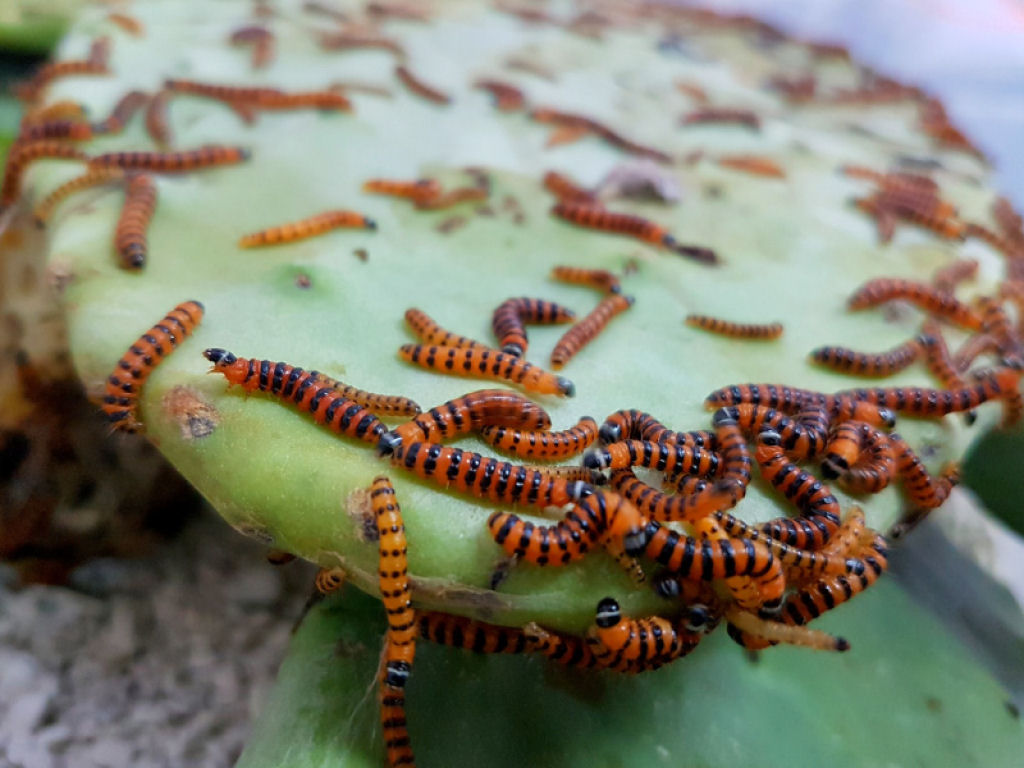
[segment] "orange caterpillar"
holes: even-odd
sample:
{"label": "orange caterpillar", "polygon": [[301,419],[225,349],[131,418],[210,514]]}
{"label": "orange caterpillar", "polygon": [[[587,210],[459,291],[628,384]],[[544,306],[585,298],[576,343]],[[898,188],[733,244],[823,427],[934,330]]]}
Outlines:
{"label": "orange caterpillar", "polygon": [[551,277],[562,282],[587,286],[603,292],[616,294],[621,293],[621,287],[618,277],[611,272],[604,270],[565,266],[557,266],[552,269]]}
{"label": "orange caterpillar", "polygon": [[171,95],[170,91],[161,89],[150,100],[145,113],[145,128],[151,139],[159,145],[166,146],[171,143],[171,135],[168,117],[168,105]]}
{"label": "orange caterpillar", "polygon": [[687,113],[680,121],[681,125],[732,123],[749,127],[755,130],[760,130],[760,119],[752,110],[716,107],[707,107]]}
{"label": "orange caterpillar", "polygon": [[[315,575],[314,586],[320,594],[325,595],[338,591],[343,587],[347,579],[346,572],[340,568],[320,568]],[[280,559],[272,559],[268,552],[268,558],[274,565],[281,564]]]}
{"label": "orange caterpillar", "polygon": [[457,188],[436,196],[414,201],[415,206],[422,210],[437,210],[449,207],[463,202],[478,202],[486,200],[489,195],[489,191],[486,187],[478,186]]}
{"label": "orange caterpillar", "polygon": [[52,140],[46,140],[22,144],[16,143],[10,147],[5,164],[2,184],[0,184],[0,209],[5,208],[14,202],[20,194],[23,174],[29,165],[37,159],[60,159],[82,161],[88,160],[88,156],[74,147],[63,142]]}
{"label": "orange caterpillar", "polygon": [[877,426],[895,426],[895,417],[891,410],[860,398],[858,394],[868,390],[849,390],[831,395],[784,385],[770,384],[744,384],[725,387],[710,393],[705,399],[706,407],[711,408],[746,403],[774,408],[785,413],[796,413],[809,407],[819,405],[825,408],[831,422],[852,419],[866,421]]}
{"label": "orange caterpillar", "polygon": [[577,323],[558,340],[550,356],[551,365],[556,370],[560,369],[586,345],[601,332],[610,320],[633,305],[634,301],[633,297],[620,294],[610,294],[599,302],[595,309]]}
{"label": "orange caterpillar", "polygon": [[89,75],[109,75],[108,63],[109,53],[109,37],[93,40],[88,58],[83,60],[66,60],[47,63],[38,69],[33,77],[26,82],[17,85],[12,89],[16,96],[24,102],[31,103],[38,101],[48,86],[56,79],[68,76]]}
{"label": "orange caterpillar", "polygon": [[89,159],[89,168],[110,167],[118,167],[126,169],[171,173],[186,172],[213,167],[240,163],[249,159],[251,153],[247,148],[218,145],[208,145],[197,149],[178,152],[156,152],[142,151],[112,152],[98,155]]}
{"label": "orange caterpillar", "polygon": [[251,69],[262,69],[269,65],[274,57],[274,34],[263,26],[255,25],[240,27],[230,35],[229,41],[232,45],[239,46],[252,45]]}
{"label": "orange caterpillar", "polygon": [[746,339],[771,340],[779,338],[783,332],[783,325],[777,322],[762,324],[736,323],[705,315],[690,314],[684,319],[687,325],[729,337]]}
{"label": "orange caterpillar", "polygon": [[530,430],[505,426],[489,426],[482,429],[481,438],[502,453],[522,458],[550,460],[564,459],[575,455],[583,451],[596,440],[598,424],[592,417],[582,417],[576,426],[557,432],[536,429]]}
{"label": "orange caterpillar", "polygon": [[27,107],[21,121],[19,134],[34,124],[50,122],[57,120],[65,120],[82,123],[86,121],[86,110],[79,102],[68,100],[61,100],[48,105],[36,107]]}
{"label": "orange caterpillar", "polygon": [[910,280],[894,278],[877,278],[867,282],[854,292],[848,300],[848,306],[852,311],[875,306],[893,300],[902,299],[914,304],[929,313],[940,316],[958,325],[971,330],[981,330],[982,317],[974,310],[947,293],[939,291],[928,284]]}
{"label": "orange caterpillar", "polygon": [[547,324],[554,324],[570,322],[575,319],[575,312],[554,302],[524,297],[507,299],[495,309],[492,315],[492,329],[502,352],[506,354],[521,357],[527,352],[528,344],[524,323]]}
{"label": "orange caterpillar", "polygon": [[960,481],[959,465],[950,462],[942,471],[936,480],[931,477],[917,456],[902,437],[894,433],[888,436],[895,454],[896,469],[903,482],[903,488],[915,510],[929,510],[939,507],[948,497],[950,492]]}
{"label": "orange caterpillar", "polygon": [[142,37],[145,33],[144,25],[137,19],[122,13],[114,12],[107,15],[107,20],[115,24],[127,33],[136,37]]}
{"label": "orange caterpillar", "polygon": [[664,152],[639,144],[624,137],[596,120],[580,115],[542,107],[531,111],[530,117],[538,122],[554,124],[559,127],[555,137],[566,135],[569,140],[578,138],[588,133],[593,134],[628,153],[648,158],[661,163],[672,163],[672,157]]}
{"label": "orange caterpillar", "polygon": [[427,314],[416,308],[410,308],[404,313],[406,322],[417,337],[427,344],[442,347],[471,348],[489,349],[488,345],[468,338],[451,333],[440,326]]}
{"label": "orange caterpillar", "polygon": [[570,380],[547,372],[514,356],[507,355],[488,347],[481,346],[466,348],[413,345],[403,345],[399,350],[399,357],[408,362],[443,373],[502,381],[518,384],[528,391],[540,394],[552,394],[570,397],[575,395],[575,386]]}
{"label": "orange caterpillar", "polygon": [[682,433],[670,430],[648,413],[634,409],[617,411],[609,416],[602,425],[599,431],[599,438],[603,444],[613,443],[623,440],[645,440],[650,442],[691,445],[715,450],[717,442],[715,432],[700,430]]}
{"label": "orange caterpillar", "polygon": [[417,611],[418,637],[435,643],[479,653],[517,654],[533,650],[533,641],[522,629],[491,624],[447,613],[427,611]]}
{"label": "orange caterpillar", "polygon": [[669,474],[686,474],[704,477],[716,476],[719,472],[721,460],[718,454],[693,446],[679,444],[659,443],[637,440],[626,440],[588,451],[583,458],[583,466],[595,470],[609,469],[614,470],[630,468],[638,466]]}
{"label": "orange caterpillar", "polygon": [[631,236],[646,242],[664,247],[677,253],[707,264],[717,263],[717,257],[713,250],[697,246],[681,244],[665,229],[644,218],[632,215],[612,212],[592,205],[568,202],[559,202],[550,210],[553,214],[578,226]]}
{"label": "orange caterpillar", "polygon": [[[876,493],[886,489],[896,474],[895,455],[890,437],[871,426],[856,422],[851,423],[860,425],[860,457],[856,463],[838,476],[838,482],[853,493]],[[828,478],[829,472],[823,463],[823,472]]]}
{"label": "orange caterpillar", "polygon": [[115,231],[115,247],[118,253],[121,266],[128,269],[137,269],[144,266],[147,254],[147,241],[146,232],[155,209],[157,200],[157,188],[151,177],[143,174],[136,174],[128,179],[124,204]]}
{"label": "orange caterpillar", "polygon": [[103,134],[120,133],[134,115],[148,103],[149,97],[144,91],[132,90],[127,93],[116,103],[108,117],[104,120],[94,125],[93,129],[96,133]]}
{"label": "orange caterpillar", "polygon": [[761,469],[762,477],[796,506],[806,518],[819,520],[833,532],[840,525],[840,510],[838,502],[828,487],[824,485],[812,475],[796,467],[786,456],[781,444],[781,435],[773,430],[765,430],[760,433],[755,457]]}
{"label": "orange caterpillar", "polygon": [[393,417],[400,416],[416,416],[421,412],[421,408],[414,400],[402,396],[381,394],[365,391],[337,380],[323,373],[313,372],[318,374],[318,383],[331,387],[343,397],[365,407],[376,414]]}
{"label": "orange caterpillar", "polygon": [[441,196],[442,192],[440,184],[434,179],[423,179],[412,181],[403,181],[380,179],[371,179],[363,183],[363,191],[377,194],[381,194],[409,199],[418,204],[427,203]]}
{"label": "orange caterpillar", "polygon": [[379,476],[373,480],[370,495],[379,534],[379,587],[386,611],[388,624],[379,679],[380,683],[381,716],[383,736],[389,762],[392,766],[413,764],[414,760],[406,724],[404,702],[406,686],[414,659],[418,626],[415,613],[411,603],[411,590],[407,574],[407,544],[401,512],[392,485],[387,477]]}
{"label": "orange caterpillar", "polygon": [[76,192],[97,186],[123,180],[125,176],[124,171],[119,168],[98,168],[89,170],[82,174],[71,179],[58,187],[37,204],[33,211],[33,216],[37,226],[44,227],[58,205],[69,196]]}
{"label": "orange caterpillar", "polygon": [[392,464],[413,472],[420,478],[432,480],[440,486],[508,505],[521,503],[538,507],[561,506],[578,499],[592,490],[590,484],[551,475],[543,470],[517,465],[475,453],[433,443],[411,443],[396,450],[391,459]]}
{"label": "orange caterpillar", "polygon": [[617,494],[609,491],[585,492],[561,521],[551,525],[538,525],[523,520],[514,514],[500,511],[492,514],[488,521],[488,527],[495,540],[509,556],[514,556],[540,566],[560,566],[583,558],[593,543],[601,542],[616,559],[622,562],[629,557],[642,554],[646,543],[643,517],[633,505]]}
{"label": "orange caterpillar", "polygon": [[391,38],[375,34],[349,31],[322,33],[317,41],[320,47],[326,50],[342,50],[375,49],[384,50],[394,54],[398,60],[404,60],[406,56],[405,51],[400,44]]}
{"label": "orange caterpillar", "polygon": [[195,301],[187,301],[178,305],[159,322],[136,340],[117,364],[107,380],[101,407],[113,429],[131,432],[137,431],[142,425],[138,420],[138,399],[143,386],[155,367],[185,339],[189,336],[202,319],[204,311],[203,305]]}
{"label": "orange caterpillar", "polygon": [[376,222],[363,215],[349,210],[331,210],[297,221],[273,227],[242,236],[238,242],[239,247],[248,248],[282,244],[310,238],[336,228],[358,228],[376,230]]}
{"label": "orange caterpillar", "polygon": [[164,85],[164,89],[173,92],[190,94],[220,100],[244,111],[253,109],[272,110],[285,110],[305,108],[324,110],[351,111],[352,103],[340,92],[325,90],[287,93],[273,88],[226,86],[179,79],[166,79]]}
{"label": "orange caterpillar", "polygon": [[590,191],[581,187],[568,177],[553,171],[547,171],[543,178],[543,186],[561,202],[580,204],[592,206],[602,207],[596,196]]}
{"label": "orange caterpillar", "polygon": [[551,425],[550,417],[544,409],[521,395],[505,390],[487,389],[471,392],[463,396],[446,402],[421,414],[381,436],[378,446],[378,455],[391,455],[404,446],[416,442],[438,443],[442,441],[490,427],[507,427],[530,430],[547,430]]}
{"label": "orange caterpillar", "polygon": [[597,607],[595,623],[588,634],[587,642],[598,666],[605,668],[634,673],[654,669],[688,654],[698,645],[702,635],[674,625],[666,619],[656,616],[633,620],[623,617],[618,603],[609,597],[601,600]]}
{"label": "orange caterpillar", "polygon": [[491,79],[481,79],[474,82],[474,87],[486,90],[493,96],[495,108],[501,111],[519,111],[525,107],[526,101],[522,90],[513,85],[502,81]]}
{"label": "orange caterpillar", "polygon": [[919,417],[936,418],[956,412],[968,411],[991,399],[1006,399],[1017,394],[1022,371],[1009,368],[1001,368],[984,374],[973,384],[957,390],[940,390],[918,387],[862,388],[847,390],[837,393],[837,397],[848,397],[880,406],[891,411]]}
{"label": "orange caterpillar", "polygon": [[21,129],[18,136],[18,142],[22,144],[36,141],[49,140],[84,141],[93,138],[94,128],[89,124],[74,120],[63,119],[29,123]]}
{"label": "orange caterpillar", "polygon": [[766,428],[770,428],[779,433],[785,453],[795,460],[814,459],[826,448],[830,421],[828,413],[822,405],[809,405],[792,418],[772,408],[748,403],[741,404],[723,407],[716,412],[716,418],[735,421],[738,427],[748,436],[755,437]]}
{"label": "orange caterpillar", "polygon": [[290,401],[298,410],[308,412],[316,423],[326,425],[334,432],[375,444],[386,430],[385,425],[366,407],[342,395],[334,386],[334,382],[316,371],[308,371],[285,363],[238,357],[224,349],[212,348],[204,351],[204,356],[214,364],[211,370],[223,374],[230,386],[239,385],[248,393],[257,390],[270,393],[283,401]]}
{"label": "orange caterpillar", "polygon": [[780,165],[770,158],[753,155],[727,155],[718,157],[717,163],[724,167],[745,172],[756,175],[774,178],[786,178],[786,172]]}
{"label": "orange caterpillar", "polygon": [[923,335],[919,335],[883,353],[862,353],[844,347],[830,346],[821,347],[812,351],[810,356],[813,361],[824,366],[847,374],[871,377],[886,377],[903,370],[921,358],[930,337]]}
{"label": "orange caterpillar", "polygon": [[451,97],[439,90],[433,87],[428,85],[421,80],[414,76],[407,66],[403,65],[398,65],[395,69],[395,74],[403,85],[412,92],[429,101],[443,105],[448,105],[451,101]]}
{"label": "orange caterpillar", "polygon": [[[934,321],[927,321],[924,326],[925,333],[924,360],[929,371],[939,382],[945,388],[955,390],[964,388],[966,384],[952,358],[942,333]],[[974,410],[965,411],[965,420],[969,425],[974,423],[977,415]]]}

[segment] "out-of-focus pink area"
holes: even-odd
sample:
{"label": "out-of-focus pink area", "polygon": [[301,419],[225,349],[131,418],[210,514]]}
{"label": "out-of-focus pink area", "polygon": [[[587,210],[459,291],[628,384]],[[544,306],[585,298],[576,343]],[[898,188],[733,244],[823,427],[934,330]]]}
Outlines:
{"label": "out-of-focus pink area", "polygon": [[995,164],[999,185],[1019,205],[1024,204],[1024,2],[1020,0],[703,0],[692,4],[721,11],[751,13],[797,35],[846,44],[858,59],[883,72],[913,83],[941,97],[954,123],[961,127]]}

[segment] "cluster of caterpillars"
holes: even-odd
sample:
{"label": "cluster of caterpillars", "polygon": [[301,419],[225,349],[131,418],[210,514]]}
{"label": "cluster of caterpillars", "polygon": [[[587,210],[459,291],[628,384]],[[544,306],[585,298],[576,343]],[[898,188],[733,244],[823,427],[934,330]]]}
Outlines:
{"label": "cluster of caterpillars", "polygon": [[[828,486],[803,464],[819,465],[822,477],[855,494],[871,494],[900,482],[908,510],[892,532],[904,533],[945,500],[960,478],[955,464],[932,476],[894,428],[897,417],[938,418],[999,400],[1009,425],[1024,411],[1019,388],[1024,352],[1024,228],[1005,200],[993,211],[997,229],[961,220],[930,177],[901,171],[884,173],[849,165],[846,174],[875,183],[876,190],[855,204],[876,219],[882,241],[890,240],[897,222],[915,223],[947,239],[980,238],[1007,256],[1009,276],[998,294],[963,303],[954,294],[959,283],[975,276],[976,262],[955,262],[927,284],[895,279],[871,280],[849,299],[854,311],[900,298],[929,314],[919,334],[887,353],[871,354],[834,346],[814,350],[812,360],[856,376],[887,376],[922,359],[941,387],[858,388],[826,393],[775,384],[737,384],[708,394],[711,428],[678,433],[642,410],[619,409],[600,424],[588,415],[558,431],[541,405],[511,390],[479,389],[424,411],[409,397],[369,393],[313,370],[211,348],[203,354],[230,384],[272,395],[340,435],[372,446],[393,468],[455,491],[500,504],[486,526],[504,555],[488,586],[497,590],[512,563],[559,568],[603,547],[643,589],[648,582],[666,602],[657,616],[629,618],[611,596],[597,603],[593,625],[583,638],[539,626],[507,627],[414,608],[406,570],[406,540],[397,497],[386,476],[375,479],[369,493],[379,538],[380,588],[389,623],[380,675],[382,723],[390,763],[412,764],[403,700],[418,637],[482,653],[540,653],[563,665],[635,673],[655,669],[692,652],[702,637],[724,621],[730,638],[752,650],[782,642],[842,652],[850,643],[805,625],[872,585],[887,566],[886,541],[854,506],[843,512]],[[28,165],[43,158],[81,162],[86,170],[36,203],[35,218],[43,225],[66,196],[97,185],[123,185],[126,200],[114,239],[121,266],[137,269],[146,262],[146,228],[156,206],[155,174],[185,172],[244,161],[248,150],[224,145],[172,152],[168,110],[172,97],[219,101],[249,124],[264,110],[301,109],[350,113],[354,91],[388,96],[388,90],[359,83],[338,83],[306,93],[169,78],[156,93],[129,92],[103,121],[90,121],[76,102],[42,103],[48,84],[58,77],[108,74],[109,39],[96,40],[87,58],[48,64],[18,92],[29,106],[0,187],[0,207],[15,203]],[[574,311],[546,300],[518,296],[500,303],[492,316],[496,347],[455,335],[415,308],[405,318],[421,343],[402,346],[401,358],[435,371],[502,381],[536,394],[573,395],[573,382],[528,363],[526,324],[574,322]],[[132,344],[107,380],[102,408],[115,429],[139,429],[138,396],[155,366],[193,332],[205,312],[202,303],[186,300]],[[338,27],[318,37],[324,50],[379,49],[394,55],[396,82],[429,102],[444,107],[453,97],[416,76],[402,43],[380,30],[385,20],[428,21],[422,8],[372,1],[357,22],[322,3],[306,3],[305,11],[331,17]],[[629,237],[710,265],[719,262],[711,248],[682,243],[664,227],[640,216],[609,210],[599,196],[561,173],[548,172],[541,183],[556,199],[550,213],[570,224]],[[942,145],[974,151],[938,104],[917,90],[865,69],[860,87],[820,94],[813,76],[779,77],[772,83],[791,103],[872,104],[913,98],[922,102],[922,128]],[[556,266],[554,279],[592,287],[602,294],[595,308],[571,327],[551,352],[550,365],[557,371],[632,301],[611,271]],[[551,130],[548,147],[592,136],[628,154],[666,164],[675,158],[580,114],[535,105],[526,114]],[[436,179],[370,179],[363,191],[397,196],[426,211],[486,201],[491,189],[483,182],[445,190]],[[374,221],[355,211],[333,210],[240,237],[240,248],[289,242],[340,227],[375,228]],[[756,478],[794,506],[795,514],[752,526],[732,514]],[[698,107],[683,118],[684,125],[732,123],[759,130],[761,117],[747,109],[711,105],[699,84],[676,84]],[[157,151],[127,151],[88,156],[77,143],[120,132],[140,109]],[[647,11],[699,24],[731,27],[777,41],[782,33],[752,19],[678,8]],[[268,67],[274,59],[274,34],[259,20],[233,30],[227,42],[251,53],[253,70]],[[531,23],[554,24],[593,37],[617,23],[596,13],[560,22],[544,12],[504,4],[503,9]],[[783,331],[779,323],[741,324],[691,314],[688,324],[737,338],[774,339]],[[526,93],[497,77],[475,79],[501,112],[528,111]],[[765,176],[785,176],[772,158],[743,155],[719,158],[719,164]],[[447,442],[474,433],[508,460],[460,449]],[[547,525],[528,521],[511,508],[562,508],[563,518]],[[973,334],[950,354],[938,322],[950,323]],[[317,577],[317,588],[330,592],[344,583],[344,571],[326,568]],[[129,35],[145,34],[139,21],[113,12],[107,19]],[[841,47],[809,45],[814,57],[846,56]],[[992,355],[997,366],[971,371],[975,358]],[[1005,309],[1006,301],[1016,306],[1016,324]]]}

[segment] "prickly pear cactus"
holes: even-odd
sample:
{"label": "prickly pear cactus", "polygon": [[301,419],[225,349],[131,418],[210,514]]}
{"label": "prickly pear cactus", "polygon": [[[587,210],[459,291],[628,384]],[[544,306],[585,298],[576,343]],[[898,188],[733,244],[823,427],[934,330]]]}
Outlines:
{"label": "prickly pear cactus", "polygon": [[[918,332],[917,311],[848,313],[844,300],[863,280],[882,275],[923,277],[961,255],[982,263],[976,290],[989,292],[1002,273],[1002,256],[977,240],[951,246],[927,232],[901,225],[891,246],[878,247],[873,221],[848,203],[865,185],[836,172],[846,162],[883,169],[902,158],[939,158],[942,192],[971,220],[987,221],[991,200],[984,163],[967,153],[937,150],[916,128],[916,106],[793,108],[765,85],[772,77],[812,68],[829,88],[855,87],[859,71],[841,59],[820,60],[803,44],[760,36],[748,28],[608,12],[606,25],[561,6],[523,16],[463,1],[438,5],[424,21],[374,16],[379,33],[400,42],[410,71],[451,98],[441,106],[404,87],[395,76],[396,53],[385,49],[325,50],[316,40],[337,31],[338,20],[299,2],[281,3],[254,19],[262,4],[148,2],[130,6],[145,36],[130,36],[97,7],[83,13],[60,49],[65,57],[82,56],[96,35],[113,36],[112,75],[55,82],[48,98],[76,98],[102,117],[130,87],[155,92],[166,77],[312,91],[332,84],[380,86],[384,94],[350,86],[352,113],[266,112],[250,125],[220,102],[180,96],[170,102],[174,149],[216,142],[247,146],[253,156],[242,165],[160,178],[146,267],[137,273],[119,268],[110,243],[122,193],[92,193],[67,203],[51,226],[47,260],[60,282],[75,366],[90,392],[99,393],[116,360],[139,334],[180,301],[196,298],[207,307],[203,324],[151,375],[140,398],[146,435],[239,531],[326,567],[343,566],[352,585],[376,593],[377,547],[362,539],[360,490],[382,471],[391,475],[405,514],[416,605],[512,625],[532,622],[579,633],[592,623],[597,600],[614,594],[631,616],[657,612],[662,603],[649,589],[637,589],[603,552],[565,569],[518,565],[497,592],[487,587],[500,553],[484,526],[494,508],[391,468],[363,444],[337,438],[278,401],[228,390],[200,353],[207,347],[314,368],[367,390],[409,395],[426,408],[485,384],[430,373],[398,361],[395,350],[413,339],[402,324],[405,308],[419,306],[455,332],[487,340],[491,309],[509,296],[543,296],[587,313],[595,301],[594,292],[549,280],[555,263],[625,271],[623,287],[637,302],[561,371],[575,382],[575,398],[542,398],[558,429],[629,406],[652,412],[675,429],[709,428],[703,396],[724,384],[764,380],[829,391],[855,385],[851,379],[809,365],[807,351],[828,343],[882,351]],[[423,765],[506,764],[527,740],[539,763],[590,764],[604,753],[592,734],[604,730],[609,764],[677,764],[694,733],[710,738],[699,764],[757,763],[768,734],[784,743],[779,760],[862,764],[858,744],[867,733],[928,732],[963,746],[965,764],[990,764],[1021,746],[1021,729],[1003,709],[997,686],[964,660],[972,707],[943,687],[938,712],[926,707],[927,673],[909,683],[922,699],[894,726],[879,671],[896,658],[889,643],[858,642],[894,631],[892,606],[874,613],[868,593],[846,627],[855,650],[842,658],[774,648],[755,666],[717,635],[681,665],[638,682],[558,676],[502,696],[509,675],[545,675],[534,660],[466,660],[438,650],[423,653],[422,666],[446,658],[444,670],[503,714],[500,735],[474,733],[470,747],[429,701],[447,695],[416,680],[409,713]],[[380,748],[345,712],[373,706],[340,698],[371,685],[376,656],[372,612],[354,596],[351,608],[321,609],[296,642],[316,644],[316,664],[336,664],[349,683],[314,674],[299,685],[326,692],[316,705],[338,711],[314,716],[295,751],[250,750],[247,765],[372,765]],[[576,228],[549,215],[552,200],[539,183],[549,168],[594,186],[613,173],[679,192],[668,200],[615,199],[610,206],[663,223],[678,239],[714,248],[722,263],[710,267],[628,239]],[[520,112],[499,112],[474,80],[498,77],[523,89],[530,105],[586,114],[638,143],[669,153],[675,163],[643,162],[595,135],[549,147],[550,128]],[[465,184],[471,168],[489,178],[489,200],[433,213],[360,191],[365,179],[434,177],[451,186]],[[376,231],[347,230],[275,248],[241,251],[236,242],[245,233],[335,207],[358,210],[377,221]],[[934,469],[998,421],[998,406],[988,405],[973,428],[954,418],[899,427]],[[785,325],[782,339],[764,343],[728,340],[687,327],[681,321],[690,312]],[[716,105],[754,110],[762,125],[679,125],[695,103],[675,82],[700,83]],[[268,68],[252,71],[248,51],[227,43],[233,30],[253,22],[273,29],[278,56]],[[755,480],[737,514],[752,522],[788,513],[770,488]],[[30,201],[80,170],[68,163],[37,164],[27,179]],[[88,152],[153,148],[140,123],[86,145]],[[883,530],[896,519],[902,501],[897,488],[866,500],[869,524]],[[784,170],[783,178],[752,175],[717,162],[725,155],[767,155]],[[360,625],[329,661],[323,645],[341,615]],[[530,327],[531,355],[541,362],[563,328]],[[919,760],[938,747],[891,736],[878,742]],[[857,729],[812,726],[824,709],[830,721],[857,717]],[[845,685],[869,667],[880,689]],[[923,370],[911,368],[891,382],[928,384]],[[620,708],[623,721],[609,729],[604,705]],[[445,715],[481,707],[459,697]],[[928,637],[935,629],[914,612],[914,627]],[[585,724],[565,743],[564,722]],[[946,731],[952,719],[981,726]],[[722,693],[701,707],[708,686]],[[470,438],[461,447],[489,450]]]}

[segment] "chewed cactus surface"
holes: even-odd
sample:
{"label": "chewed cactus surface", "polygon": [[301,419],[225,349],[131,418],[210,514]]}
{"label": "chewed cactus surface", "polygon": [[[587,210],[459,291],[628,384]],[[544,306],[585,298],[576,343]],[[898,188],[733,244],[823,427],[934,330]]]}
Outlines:
{"label": "chewed cactus surface", "polygon": [[[876,531],[907,530],[947,497],[960,478],[956,463],[974,434],[1020,419],[1021,338],[1012,316],[1020,296],[1020,219],[984,187],[988,167],[934,100],[851,62],[840,50],[787,38],[756,22],[676,9],[537,7],[448,3],[429,10],[382,3],[339,10],[318,4],[226,2],[192,9],[151,1],[122,14],[89,8],[61,48],[62,59],[22,89],[36,111],[9,157],[0,203],[31,205],[49,233],[48,263],[60,280],[76,369],[115,425],[140,428],[235,528],[324,567],[323,585],[342,579],[379,593],[371,480],[386,472],[402,505],[413,606],[516,629],[530,626],[530,650],[564,637],[598,667],[643,672],[695,650],[707,619],[666,604],[667,595],[705,606],[739,643],[754,650],[783,641],[845,651],[848,641],[798,628],[872,585],[886,566],[888,545]],[[86,105],[86,117],[52,117],[45,109],[68,98]],[[385,676],[397,714],[405,685]],[[46,197],[66,182],[67,200]]]}

